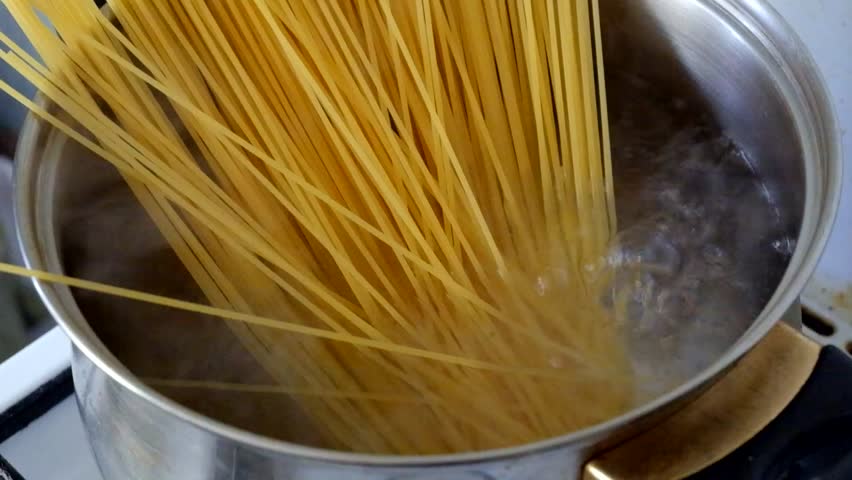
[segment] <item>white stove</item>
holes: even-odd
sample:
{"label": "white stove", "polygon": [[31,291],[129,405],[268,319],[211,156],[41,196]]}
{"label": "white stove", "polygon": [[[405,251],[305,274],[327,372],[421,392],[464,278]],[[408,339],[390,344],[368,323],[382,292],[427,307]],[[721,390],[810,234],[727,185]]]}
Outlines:
{"label": "white stove", "polygon": [[70,371],[71,345],[58,326],[41,337],[19,353],[0,365],[0,413],[0,453],[0,480],[98,480],[102,478],[92,455],[77,408]]}
{"label": "white stove", "polygon": [[[0,365],[0,480],[101,480],[100,474],[87,441],[74,398],[70,372],[70,343],[58,328],[54,328],[18,354]],[[845,0],[819,0],[808,2],[797,0],[769,0],[789,21],[808,45],[819,64],[831,92],[840,124],[846,158],[852,159],[852,60],[848,48],[852,43],[852,2]],[[825,323],[818,329],[824,333],[809,332],[822,343],[833,343],[848,351],[852,350],[852,190],[852,162],[848,162],[844,174],[844,193],[837,223],[822,262],[803,296],[804,306]]]}

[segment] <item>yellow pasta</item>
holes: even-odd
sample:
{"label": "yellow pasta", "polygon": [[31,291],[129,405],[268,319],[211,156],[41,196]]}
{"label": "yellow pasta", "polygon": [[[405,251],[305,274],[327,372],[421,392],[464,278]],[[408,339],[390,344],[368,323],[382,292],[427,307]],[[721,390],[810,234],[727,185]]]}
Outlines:
{"label": "yellow pasta", "polygon": [[246,385],[198,379],[148,379],[154,387],[226,390],[247,395],[266,392],[292,396],[336,448],[369,453],[424,454],[470,451],[509,446],[566,433],[606,420],[630,407],[633,397],[632,376],[620,326],[599,300],[608,279],[598,268],[616,227],[598,7],[595,0],[220,0],[108,0],[111,14],[101,12],[88,0],[3,0],[39,54],[35,59],[1,34],[2,58],[77,123],[70,125],[1,82],[1,89],[29,107],[32,113],[97,154],[120,173],[211,304],[203,305],[4,264],[0,271],[222,318],[277,385]]}

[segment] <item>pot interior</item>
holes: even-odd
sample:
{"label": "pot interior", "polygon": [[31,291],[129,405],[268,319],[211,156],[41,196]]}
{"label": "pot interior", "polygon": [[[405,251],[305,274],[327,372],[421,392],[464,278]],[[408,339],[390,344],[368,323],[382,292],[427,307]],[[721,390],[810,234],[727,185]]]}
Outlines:
{"label": "pot interior", "polygon": [[[606,71],[619,222],[619,241],[610,260],[617,270],[632,273],[615,279],[630,294],[626,332],[639,383],[637,403],[654,398],[691,378],[720,357],[752,325],[780,282],[796,244],[804,210],[805,180],[801,135],[773,64],[767,61],[763,48],[719,9],[697,0],[603,0]],[[39,214],[34,226],[41,246],[70,275],[194,301],[205,302],[188,275],[114,169],[79,146],[43,126],[32,162],[39,171],[34,196]],[[76,290],[60,310],[78,307],[90,331],[130,372],[141,378],[196,379],[265,384],[271,381],[221,320]],[[316,446],[324,446],[294,402],[283,395],[165,388],[160,392],[189,408],[232,425],[275,438]],[[650,267],[637,276],[628,266],[637,259]]]}

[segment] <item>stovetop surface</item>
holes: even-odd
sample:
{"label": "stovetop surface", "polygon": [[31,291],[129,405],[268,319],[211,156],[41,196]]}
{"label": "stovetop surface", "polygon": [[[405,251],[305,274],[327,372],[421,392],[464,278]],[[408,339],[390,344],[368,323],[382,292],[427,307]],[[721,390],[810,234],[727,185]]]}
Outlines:
{"label": "stovetop surface", "polygon": [[[16,435],[0,445],[0,457],[6,459],[8,476],[13,476],[12,469],[20,475],[20,479],[11,478],[7,480],[102,480],[101,475],[96,464],[84,431],[73,395],[69,395]],[[0,471],[4,467],[0,461]],[[4,476],[0,472],[0,480]]]}
{"label": "stovetop surface", "polygon": [[69,341],[57,326],[17,355],[0,365],[0,416],[0,480],[102,480],[88,443],[73,394],[73,385],[69,368],[71,352]]}

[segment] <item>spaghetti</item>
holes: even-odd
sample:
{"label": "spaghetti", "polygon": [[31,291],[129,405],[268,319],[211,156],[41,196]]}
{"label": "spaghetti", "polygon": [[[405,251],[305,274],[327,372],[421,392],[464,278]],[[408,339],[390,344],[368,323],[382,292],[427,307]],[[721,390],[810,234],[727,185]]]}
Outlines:
{"label": "spaghetti", "polygon": [[616,226],[597,3],[584,0],[231,1],[179,0],[109,0],[113,20],[87,0],[3,0],[38,52],[38,60],[2,35],[3,59],[78,123],[69,124],[0,82],[0,87],[39,117],[94,152],[118,170],[211,304],[201,305],[48,273],[3,266],[1,271],[220,317],[278,385],[258,386],[180,379],[150,381],[160,388],[228,389],[248,394],[261,391],[293,396],[336,448],[373,453],[430,454],[495,448],[537,440],[583,428],[616,415],[630,406],[633,382],[619,326],[598,300],[607,278],[596,269]]}

